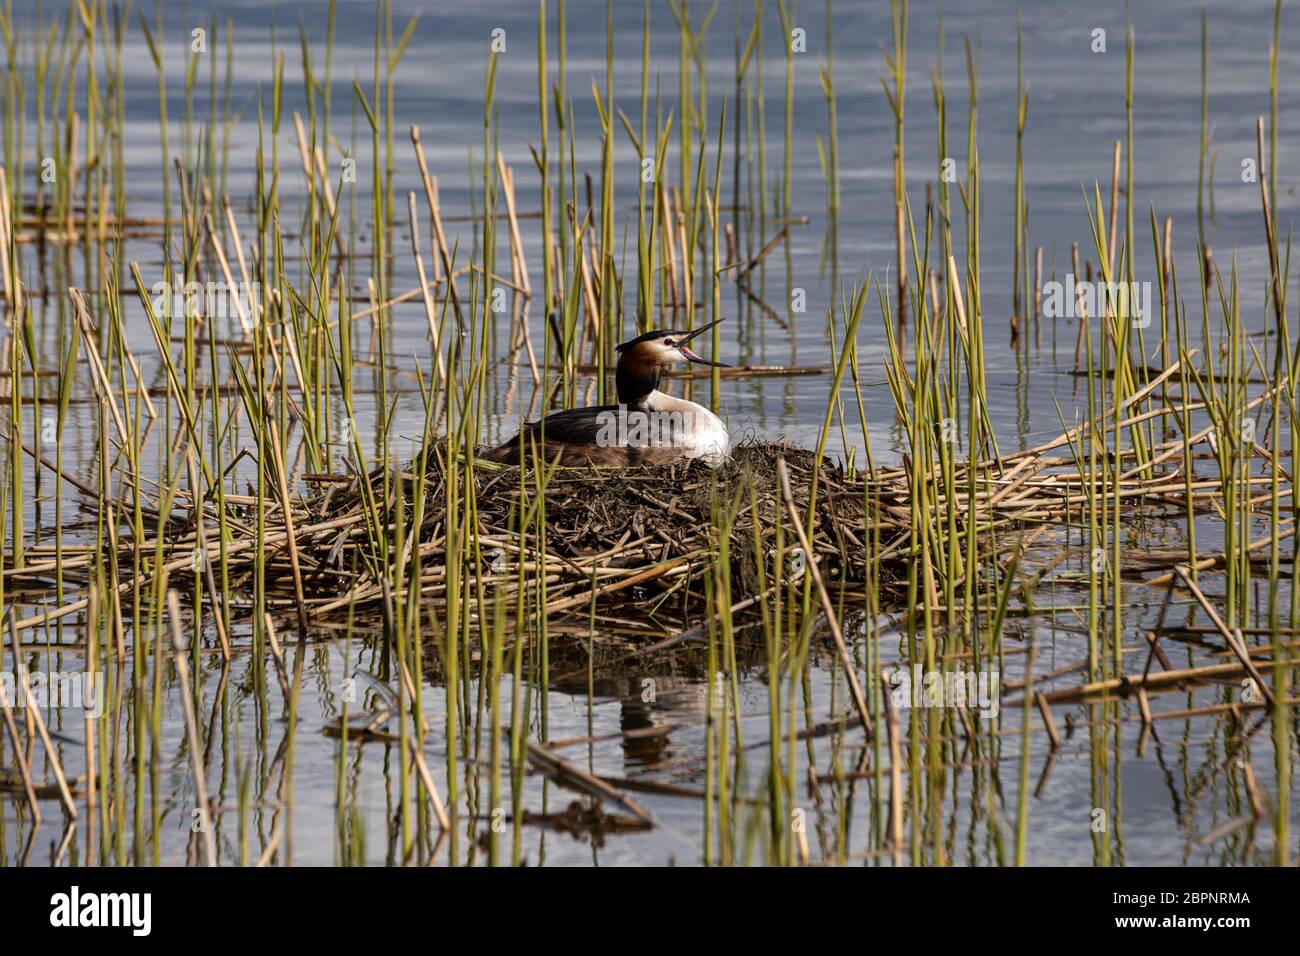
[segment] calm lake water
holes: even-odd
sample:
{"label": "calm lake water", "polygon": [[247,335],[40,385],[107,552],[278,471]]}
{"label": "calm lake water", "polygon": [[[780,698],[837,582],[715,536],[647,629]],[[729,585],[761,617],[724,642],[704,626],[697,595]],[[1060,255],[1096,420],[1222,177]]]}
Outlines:
{"label": "calm lake water", "polygon": [[[807,52],[795,57],[791,213],[788,241],[766,261],[761,287],[779,322],[724,285],[721,359],[735,365],[828,367],[827,310],[839,289],[873,277],[893,288],[893,120],[881,87],[891,32],[888,3],[837,3],[830,37],[823,7],[804,0],[793,20],[806,34]],[[949,106],[948,151],[962,179],[966,166],[966,37],[978,59],[983,301],[991,416],[1003,451],[1034,446],[1060,433],[1057,403],[1068,421],[1086,412],[1074,373],[1075,322],[1047,317],[1011,342],[1016,70],[1016,13],[1005,2],[945,2],[941,42],[936,4],[913,4],[909,26],[906,114],[909,193],[918,222],[940,161],[929,73],[942,68]],[[1039,738],[1032,757],[1029,863],[1087,865],[1100,860],[1091,811],[1107,808],[1113,861],[1127,865],[1267,863],[1274,835],[1268,820],[1206,842],[1202,838],[1245,811],[1235,759],[1247,759],[1270,793],[1277,783],[1267,727],[1238,752],[1216,719],[1164,721],[1153,739],[1140,739],[1137,723],[1116,723],[1104,734],[1074,733],[1052,759]],[[202,676],[212,798],[223,807],[219,845],[223,861],[239,859],[239,777],[251,780],[244,834],[255,862],[279,826],[295,865],[338,862],[338,787],[356,803],[366,863],[393,862],[395,748],[378,741],[352,747],[340,782],[337,741],[319,731],[339,714],[342,683],[358,670],[378,672],[375,651],[355,643],[287,647],[289,666],[306,672],[289,774],[283,772],[290,739],[275,681],[255,682],[246,646],[224,676],[216,659]],[[419,125],[452,243],[477,244],[471,216],[482,196],[470,173],[482,161],[485,66],[492,30],[506,30],[495,86],[500,151],[513,169],[532,284],[541,288],[537,172],[528,150],[538,143],[535,4],[484,0],[471,5],[394,1],[394,33],[424,9],[395,75],[397,222],[393,290],[418,285],[405,234],[405,194],[423,191],[404,130]],[[1071,244],[1093,251],[1086,203],[1096,182],[1108,196],[1114,142],[1125,137],[1125,5],[1117,0],[1028,3],[1023,12],[1023,73],[1030,100],[1023,146],[1030,247],[1042,247],[1045,279],[1068,271]],[[305,109],[298,27],[305,29],[316,70],[323,68],[326,2],[167,3],[164,35],[172,151],[186,158],[210,109],[207,60],[199,70],[188,141],[183,80],[190,30],[218,21],[209,46],[225,58],[225,19],[233,24],[233,105],[226,191],[244,223],[255,191],[258,100],[268,97],[278,55],[284,54],[284,118],[279,138],[285,222],[294,224],[305,203],[291,113]],[[1200,6],[1180,2],[1135,5],[1133,205],[1139,278],[1153,279],[1149,212],[1174,221],[1174,251],[1194,299],[1200,108]],[[705,688],[688,661],[668,657],[615,678],[553,687],[547,703],[550,739],[593,737],[562,752],[589,772],[691,791],[703,787]],[[1267,114],[1272,2],[1249,0],[1209,11],[1209,107],[1216,163],[1207,237],[1223,270],[1236,258],[1245,322],[1263,331],[1268,267],[1257,185],[1241,181],[1242,160],[1255,156],[1255,118]],[[941,812],[923,838],[956,864],[1012,863],[1021,716],[1018,706],[1000,712],[1001,747],[967,755],[939,781]],[[522,835],[523,856],[533,865],[700,863],[702,812],[699,798],[648,792],[635,795],[662,825],[647,833],[607,834],[602,846],[530,825]],[[374,13],[371,4],[339,4],[333,66],[334,135],[363,169],[344,207],[360,255],[369,255],[369,137],[351,92],[354,76],[369,92],[374,70]],[[722,412],[733,433],[815,445],[828,399],[829,375],[730,378],[723,383]],[[125,147],[129,215],[149,220],[163,214],[156,75],[137,23],[126,39]],[[182,863],[194,852],[189,811],[193,796],[179,685],[168,684],[163,747],[150,785],[147,861]],[[578,170],[599,178],[600,151],[590,78],[605,82],[605,3],[569,0],[568,67]],[[1299,204],[1300,16],[1288,9],[1283,22],[1275,214],[1284,236]],[[897,460],[902,436],[885,378],[886,333],[874,291],[858,335],[870,444],[879,460]],[[848,803],[850,855],[882,825],[884,811],[862,781],[825,784],[806,794],[812,857],[834,856],[839,809]],[[753,5],[721,3],[706,35],[709,130],[733,88],[737,17],[747,33]],[[619,0],[613,4],[614,101],[633,119],[639,109],[642,5]],[[507,435],[541,407],[518,357],[496,367],[488,438]],[[768,178],[781,173],[784,69],[775,4],[764,4]],[[1086,621],[1068,611],[1034,622],[1039,675],[1075,662],[1087,654]],[[665,3],[651,3],[651,87],[659,86],[663,113],[677,105],[677,28]],[[840,217],[832,221],[817,145],[829,124],[817,70],[827,65],[832,40],[838,116]],[[614,166],[628,277],[635,271],[637,153],[616,123]],[[394,364],[408,371],[428,355],[423,308],[413,301],[393,309]],[[97,407],[76,404],[61,449],[65,468],[94,474]],[[741,682],[745,741],[767,739],[766,669],[755,662]],[[461,794],[465,818],[454,861],[483,860],[473,838],[492,818],[486,791]],[[37,342],[47,369],[61,350],[61,288],[35,305]],[[1135,650],[1159,612],[1162,595],[1133,585],[1123,623]],[[28,833],[18,819],[21,793],[0,803],[0,862],[23,860]],[[156,349],[141,310],[128,295],[130,344],[158,384]],[[125,253],[151,282],[162,269],[160,241],[153,233],[127,242]],[[813,668],[806,691],[815,720],[826,720],[833,684],[828,657]],[[530,775],[524,803],[536,812],[562,810],[573,796]],[[800,747],[797,779],[830,771],[832,734]],[[79,773],[81,718],[55,711],[52,728],[66,735],[69,772]],[[47,864],[61,837],[56,804],[51,805],[29,861]],[[418,436],[424,412],[413,390],[399,399],[394,435]],[[1192,708],[1222,701],[1223,686],[1160,697],[1155,708]],[[854,413],[831,441],[833,455],[860,454],[864,439]],[[744,756],[743,793],[755,791],[768,768],[759,746]],[[430,679],[422,700],[432,726],[443,725],[443,688]],[[15,16],[29,57],[35,4],[15,0]],[[729,109],[722,196],[731,203],[733,101]],[[1135,541],[1176,546],[1178,529],[1134,530]],[[30,247],[24,259],[28,285],[42,287],[44,273]],[[445,754],[434,734],[426,754],[440,782]],[[358,394],[359,428],[373,427],[372,396]],[[1040,593],[1039,605],[1077,601],[1077,592]],[[79,670],[80,657],[66,653],[41,666]],[[754,174],[752,146],[743,165],[742,205]],[[645,677],[660,686],[654,705],[639,698]],[[1004,682],[1022,677],[1020,656],[1009,656]],[[543,319],[535,305],[528,317],[539,349]],[[1043,690],[1074,685],[1078,674],[1041,682]],[[290,788],[287,815],[267,807]],[[1092,52],[1095,29],[1106,31],[1106,52]],[[37,166],[28,155],[23,170],[32,189]],[[795,289],[803,290],[805,312],[789,307]],[[627,735],[650,726],[672,728],[656,736]],[[430,854],[441,864],[454,852],[442,844]],[[900,654],[897,636],[885,641],[887,658]],[[1115,713],[1130,718],[1138,705],[1124,701]],[[82,284],[80,255],[74,255],[73,284]],[[675,136],[665,166],[678,170]]]}

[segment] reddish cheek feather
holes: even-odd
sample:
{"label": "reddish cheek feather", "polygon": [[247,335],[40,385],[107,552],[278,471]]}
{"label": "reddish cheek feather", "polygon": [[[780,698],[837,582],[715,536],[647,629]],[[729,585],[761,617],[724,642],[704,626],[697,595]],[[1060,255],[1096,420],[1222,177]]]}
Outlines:
{"label": "reddish cheek feather", "polygon": [[658,372],[661,364],[651,356],[645,353],[642,353],[635,356],[632,362],[629,363],[631,372],[638,377],[650,377],[655,376]]}

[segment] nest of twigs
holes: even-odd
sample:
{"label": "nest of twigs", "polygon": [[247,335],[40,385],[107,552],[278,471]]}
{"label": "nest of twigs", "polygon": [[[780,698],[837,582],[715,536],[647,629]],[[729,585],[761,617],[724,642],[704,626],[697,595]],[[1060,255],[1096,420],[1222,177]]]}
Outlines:
{"label": "nest of twigs", "polygon": [[[795,576],[811,557],[802,553],[777,474],[777,462],[784,460],[796,513],[806,522],[813,491],[817,457],[811,452],[784,444],[753,442],[734,448],[730,462],[715,470],[698,463],[642,468],[556,468],[545,488],[546,553],[561,564],[583,568],[588,585],[594,567],[601,581],[616,585],[640,573],[643,581],[608,593],[630,592],[623,599],[638,600],[667,583],[703,599],[705,567],[726,551],[733,602],[774,584],[778,552]],[[849,478],[838,465],[823,459],[817,477],[810,545],[826,582],[854,583],[866,580],[867,556],[863,541],[865,506],[863,480]],[[477,474],[478,534],[495,542],[516,537],[521,498],[519,468],[511,466]],[[441,502],[441,476],[430,486],[430,504],[436,508]],[[778,546],[778,524],[784,526]]]}
{"label": "nest of twigs", "polygon": [[[672,630],[727,608],[754,608],[811,570],[820,604],[871,592],[878,610],[906,609],[907,562],[923,560],[914,543],[921,528],[931,543],[930,606],[938,606],[940,587],[975,588],[978,604],[988,606],[1007,594],[997,573],[1036,544],[1052,549],[1027,586],[1033,586],[1085,550],[1062,534],[1088,500],[1105,498],[1136,518],[1212,507],[1216,483],[1179,475],[1179,445],[1162,446],[1153,464],[1130,468],[1119,485],[1068,455],[1083,427],[1079,426],[1049,442],[999,458],[953,462],[946,478],[936,464],[910,461],[857,474],[786,443],[744,442],[718,470],[701,465],[523,469],[481,461],[471,470],[442,444],[426,450],[423,475],[409,464],[384,472],[301,475],[308,493],[263,499],[263,532],[237,535],[223,547],[211,508],[204,508],[200,532],[191,506],[179,507],[169,530],[166,572],[193,574],[195,547],[205,549],[204,575],[224,559],[231,593],[248,593],[261,573],[265,607],[275,615],[294,615],[300,628],[346,624],[367,628],[395,618],[397,604],[430,613],[456,600],[476,620],[497,606],[507,615],[546,616],[555,634],[567,628],[587,635],[590,614],[599,614],[606,629]],[[1153,586],[1170,586],[1187,554],[1178,549],[1143,553],[1142,563],[1122,569]],[[934,559],[936,543],[978,529],[980,557],[974,576]],[[233,526],[252,528],[258,498],[226,494]],[[1200,551],[1195,567],[1206,571],[1224,565],[1226,554]],[[449,516],[449,460],[453,461],[459,489]],[[1268,537],[1250,542],[1251,553],[1265,553]],[[1283,520],[1275,534],[1289,537],[1295,524]],[[18,622],[27,627],[49,619],[41,614]],[[120,566],[130,568],[130,553],[122,552]],[[1190,445],[1208,441],[1204,430]]]}
{"label": "nest of twigs", "polygon": [[[834,464],[786,444],[748,443],[735,448],[730,463],[715,470],[700,464],[629,468],[557,468],[546,470],[544,511],[537,500],[539,474],[483,462],[474,472],[473,526],[459,529],[470,561],[461,578],[473,602],[503,600],[508,613],[516,609],[520,586],[528,592],[528,614],[546,613],[549,620],[590,613],[593,603],[606,613],[631,607],[654,608],[655,616],[698,619],[713,590],[714,606],[729,597],[734,606],[801,575],[813,559],[827,587],[841,587],[866,581],[868,556],[864,543],[864,484]],[[413,527],[415,477],[409,465],[400,473],[375,471],[366,476],[308,476],[318,489],[299,503],[293,537],[311,616],[320,622],[336,615],[377,610],[398,591],[406,593],[415,581],[378,579],[361,553],[367,542],[367,502],[390,501],[384,519],[390,531],[400,524],[406,548],[419,550],[421,604],[438,606],[447,602],[447,480],[445,447],[428,456],[420,528]],[[287,594],[293,587],[291,563],[280,560],[269,569],[268,594]],[[790,508],[809,530],[810,555],[803,553]],[[788,502],[777,473],[784,460],[790,492]],[[460,487],[458,513],[464,514],[469,489]],[[521,537],[521,513],[534,515]],[[539,581],[545,576],[545,598],[537,599]],[[730,595],[716,593],[724,584]]]}

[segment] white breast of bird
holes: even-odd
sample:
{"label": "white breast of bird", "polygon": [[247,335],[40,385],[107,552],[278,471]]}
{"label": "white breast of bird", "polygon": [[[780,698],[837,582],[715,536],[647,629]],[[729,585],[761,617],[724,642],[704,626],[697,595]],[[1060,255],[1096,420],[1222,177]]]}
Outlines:
{"label": "white breast of bird", "polygon": [[725,463],[729,457],[729,436],[726,428],[720,419],[708,409],[696,403],[664,394],[655,389],[642,404],[647,412],[670,416],[681,424],[675,427],[676,443],[681,450],[682,457],[688,459],[700,459],[704,464],[715,468]]}

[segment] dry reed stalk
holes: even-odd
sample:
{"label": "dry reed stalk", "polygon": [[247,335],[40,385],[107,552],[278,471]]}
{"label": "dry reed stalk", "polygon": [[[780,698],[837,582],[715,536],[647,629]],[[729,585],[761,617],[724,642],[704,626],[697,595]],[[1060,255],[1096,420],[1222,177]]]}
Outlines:
{"label": "dry reed stalk", "polygon": [[511,168],[506,165],[502,153],[498,151],[496,157],[497,164],[507,211],[513,274],[515,281],[522,289],[525,295],[531,297],[531,288],[517,216],[513,174]]}
{"label": "dry reed stalk", "polygon": [[96,331],[80,290],[71,287],[67,292],[74,307],[74,311],[82,329],[82,340],[91,369],[96,390],[102,403],[108,408],[123,444],[127,444],[130,440],[126,426],[117,403],[115,395],[96,345]]}
{"label": "dry reed stalk", "polygon": [[[419,282],[418,291],[421,295],[429,330],[429,340],[435,356],[438,382],[446,381],[446,367],[440,347],[441,340],[436,307],[426,275],[421,251],[419,245],[418,221],[416,211],[415,193],[411,191],[408,195],[408,218],[412,255],[416,264],[417,274]],[[353,319],[361,317],[357,314]]]}
{"label": "dry reed stalk", "polygon": [[410,129],[410,136],[416,157],[433,227],[437,250],[442,264],[443,275],[446,279],[448,292],[454,308],[459,329],[464,332],[464,318],[455,280],[451,258],[443,227],[438,198],[436,181],[430,176],[421,143],[419,128],[413,124]]}
{"label": "dry reed stalk", "polygon": [[0,708],[12,745],[27,801],[32,814],[34,827],[38,828],[42,819],[36,792],[26,757],[26,747],[19,735],[17,726],[3,682],[0,682]]}
{"label": "dry reed stalk", "polygon": [[1270,705],[1275,703],[1273,692],[1265,682],[1247,652],[1239,631],[1234,631],[1227,626],[1183,565],[1175,567],[1175,572],[1197,601],[1223,637],[1229,648],[1252,679]]}
{"label": "dry reed stalk", "polygon": [[26,667],[22,664],[17,634],[17,630],[14,626],[14,617],[9,615],[9,630],[15,664],[14,675],[16,684],[21,684],[26,706],[25,712],[31,725],[35,726],[46,753],[46,758],[54,775],[60,798],[69,819],[76,820],[78,816],[76,805],[62,767],[57,751],[50,737],[40,706],[32,692],[27,677]]}
{"label": "dry reed stalk", "polygon": [[169,626],[175,655],[173,659],[181,685],[182,697],[195,787],[196,803],[199,816],[199,829],[202,836],[206,860],[209,867],[218,865],[203,760],[203,749],[193,706],[186,645],[180,628],[180,609],[179,600],[174,590],[166,589],[166,600]]}
{"label": "dry reed stalk", "polygon": [[538,742],[529,740],[525,742],[529,762],[558,782],[568,784],[599,798],[612,800],[643,823],[652,826],[656,825],[655,819],[644,807],[602,779],[589,774],[570,762],[563,759]]}
{"label": "dry reed stalk", "polygon": [[835,607],[828,594],[819,569],[814,550],[804,529],[803,522],[794,502],[784,458],[777,461],[777,472],[785,505],[806,558],[806,568],[816,586],[829,629],[837,647],[858,715],[868,739],[875,735],[863,693],[856,674],[856,665],[843,637]]}
{"label": "dry reed stalk", "polygon": [[[238,288],[235,284],[228,261],[220,240],[215,231],[210,211],[205,210],[203,216],[204,227],[209,243],[215,254],[224,279],[229,288]],[[251,335],[252,331],[244,305],[242,294],[236,294],[234,298],[240,323],[245,336]]]}
{"label": "dry reed stalk", "polygon": [[1051,748],[1054,752],[1060,749],[1061,743],[1050,708],[1042,691],[1034,694],[1035,703],[1042,719],[1044,726],[1048,733],[1051,743]]}

